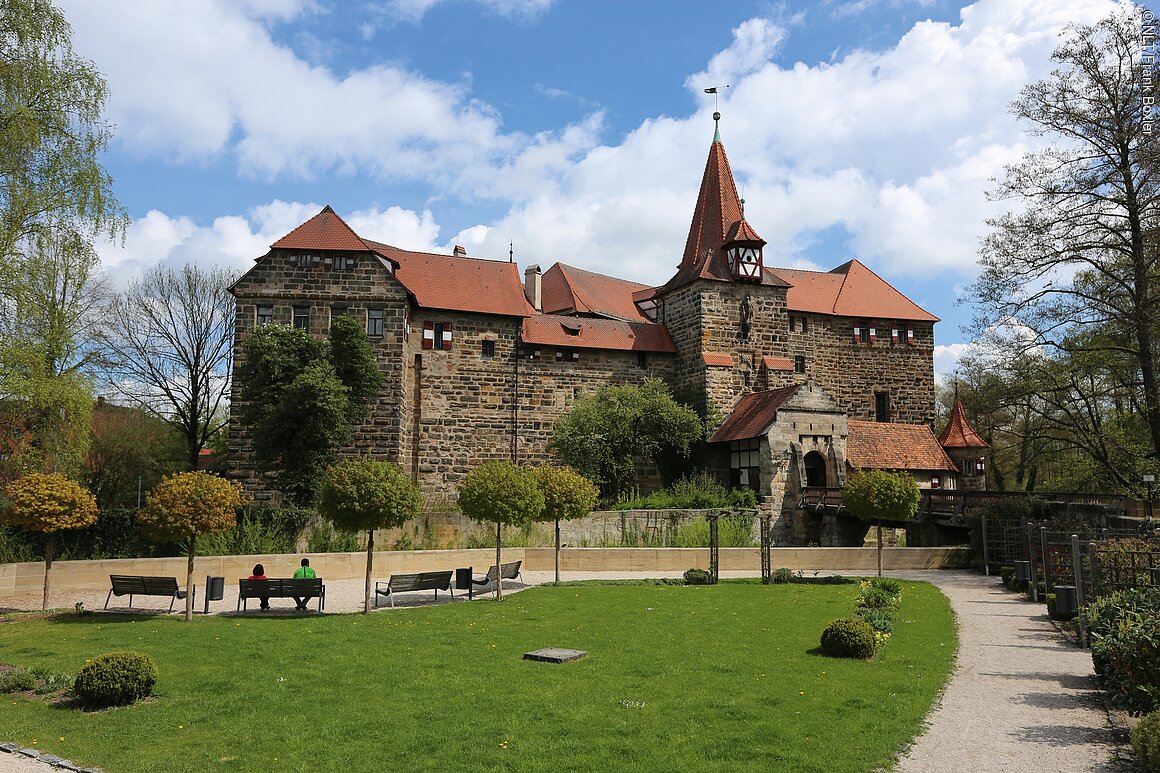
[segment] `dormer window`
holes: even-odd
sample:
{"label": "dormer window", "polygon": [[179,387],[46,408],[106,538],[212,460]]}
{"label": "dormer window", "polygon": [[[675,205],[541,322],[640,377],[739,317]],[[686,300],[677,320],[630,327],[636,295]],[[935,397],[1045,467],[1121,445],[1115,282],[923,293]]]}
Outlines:
{"label": "dormer window", "polygon": [[722,247],[726,257],[731,275],[737,280],[761,283],[763,268],[763,259],[762,252],[765,242],[743,218],[731,226]]}

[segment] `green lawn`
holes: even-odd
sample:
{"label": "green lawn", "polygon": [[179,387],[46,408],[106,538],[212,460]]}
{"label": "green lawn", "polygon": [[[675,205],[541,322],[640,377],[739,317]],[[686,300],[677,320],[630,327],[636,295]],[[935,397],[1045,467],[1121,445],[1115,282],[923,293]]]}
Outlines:
{"label": "green lawn", "polygon": [[[90,614],[0,623],[0,662],[75,673],[86,657],[128,647],[152,654],[161,670],[154,701],[91,714],[5,696],[0,701],[0,740],[14,741],[115,773],[138,771],[512,771],[713,770],[866,771],[885,766],[914,735],[950,671],[957,640],[948,601],[929,584],[906,583],[894,636],[872,662],[827,659],[816,653],[821,631],[830,620],[851,613],[858,586],[781,585],[729,582],[716,586],[631,585],[539,587],[495,601],[453,603],[372,614],[292,618],[210,617],[187,624],[173,618]],[[546,645],[588,650],[588,658],[564,666],[523,661],[522,653]]]}

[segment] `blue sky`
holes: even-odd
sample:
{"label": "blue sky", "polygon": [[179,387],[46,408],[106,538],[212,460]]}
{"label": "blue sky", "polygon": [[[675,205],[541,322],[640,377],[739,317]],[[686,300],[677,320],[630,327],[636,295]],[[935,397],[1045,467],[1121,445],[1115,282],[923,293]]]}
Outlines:
{"label": "blue sky", "polygon": [[1095,21],[1112,6],[1091,0],[875,0],[804,2],[651,0],[242,0],[57,0],[74,28],[74,47],[106,73],[111,93],[108,113],[117,133],[106,163],[133,221],[124,243],[99,245],[105,267],[119,283],[156,262],[220,264],[243,270],[279,237],[329,203],[364,236],[406,248],[445,251],[461,243],[475,256],[505,260],[512,241],[517,262],[572,265],[653,284],[666,281],[679,261],[712,133],[713,100],[702,88],[720,85],[721,133],[752,224],[767,241],[766,265],[827,270],[856,257],[936,316],[936,370],[946,372],[964,348],[970,308],[955,303],[976,273],[975,256],[987,219],[1010,205],[986,200],[991,178],[1040,140],[1026,136],[1005,109],[1024,84],[1046,76],[1063,25]]}

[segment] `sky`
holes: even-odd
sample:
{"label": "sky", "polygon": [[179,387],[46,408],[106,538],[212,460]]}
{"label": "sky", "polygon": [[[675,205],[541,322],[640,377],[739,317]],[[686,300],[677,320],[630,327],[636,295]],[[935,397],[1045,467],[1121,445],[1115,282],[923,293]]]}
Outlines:
{"label": "sky", "polygon": [[751,224],[766,241],[765,266],[830,270],[855,257],[942,321],[936,325],[935,369],[940,378],[950,371],[970,339],[971,306],[964,302],[988,219],[1016,205],[986,197],[1006,165],[1044,143],[1011,117],[1008,106],[1026,84],[1047,77],[1064,26],[1094,22],[1114,7],[1105,0],[820,0],[814,2],[747,0],[55,0],[73,27],[73,46],[106,76],[110,93],[106,114],[116,133],[104,161],[132,221],[124,240],[97,245],[106,271],[120,285],[154,263],[220,265],[244,271],[276,240],[329,204],[363,237],[408,249],[447,252],[461,244],[473,256],[548,267],[557,262],[650,284],[664,283],[679,264],[714,130],[712,112],[721,111],[720,131]]}

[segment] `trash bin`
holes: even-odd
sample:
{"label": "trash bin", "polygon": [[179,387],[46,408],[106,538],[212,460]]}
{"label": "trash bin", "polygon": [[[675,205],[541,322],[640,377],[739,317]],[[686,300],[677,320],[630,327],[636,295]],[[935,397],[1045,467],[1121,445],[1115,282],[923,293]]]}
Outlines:
{"label": "trash bin", "polygon": [[1030,582],[1031,576],[1030,561],[1024,560],[1019,561],[1014,561],[1013,564],[1016,579],[1023,582]]}
{"label": "trash bin", "polygon": [[225,578],[221,576],[207,576],[205,585],[204,604],[204,613],[209,614],[209,601],[221,601],[224,597],[224,586]]}
{"label": "trash bin", "polygon": [[467,589],[469,599],[472,599],[472,591],[473,587],[472,578],[473,570],[471,566],[464,568],[457,568],[455,571],[455,588],[460,590]]}
{"label": "trash bin", "polygon": [[1075,617],[1078,613],[1078,603],[1076,586],[1072,585],[1055,585],[1054,590],[1056,599],[1055,603],[1056,609],[1056,615],[1061,618],[1069,619]]}

